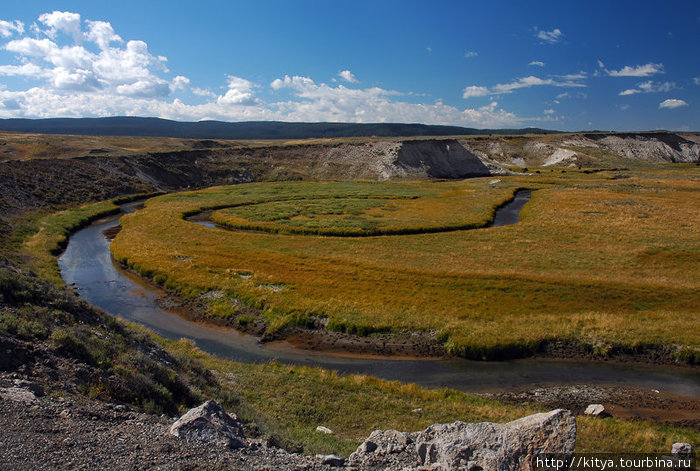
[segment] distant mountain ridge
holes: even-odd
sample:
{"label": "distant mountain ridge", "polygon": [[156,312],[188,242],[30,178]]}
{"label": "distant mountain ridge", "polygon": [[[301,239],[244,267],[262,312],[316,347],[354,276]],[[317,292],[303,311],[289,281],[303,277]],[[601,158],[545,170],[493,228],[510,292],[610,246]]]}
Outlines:
{"label": "distant mountain ridge", "polygon": [[360,137],[450,136],[455,135],[498,134],[549,134],[558,132],[535,128],[511,129],[478,129],[455,126],[391,123],[332,123],[328,122],[314,123],[265,121],[231,122],[216,121],[182,122],[158,118],[138,117],[107,117],[105,118],[70,118],[24,119],[20,118],[0,119],[0,131],[51,134],[89,135],[106,136],[143,136],[203,139],[294,139],[317,138]]}

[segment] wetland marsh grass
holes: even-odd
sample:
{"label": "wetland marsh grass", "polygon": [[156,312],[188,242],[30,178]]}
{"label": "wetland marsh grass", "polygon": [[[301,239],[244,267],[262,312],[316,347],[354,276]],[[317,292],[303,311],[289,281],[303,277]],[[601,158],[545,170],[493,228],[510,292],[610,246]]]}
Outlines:
{"label": "wetland marsh grass", "polygon": [[[601,354],[613,351],[637,351],[652,347],[683,351],[692,360],[700,344],[700,232],[700,182],[697,168],[681,166],[674,168],[628,171],[622,180],[616,172],[546,174],[536,177],[509,177],[452,182],[352,183],[260,183],[167,195],[149,201],[145,209],[122,219],[123,228],[111,247],[117,259],[179,294],[193,298],[212,290],[223,291],[232,304],[241,301],[261,310],[271,333],[290,325],[307,325],[312,318],[327,318],[330,328],[355,333],[398,331],[435,331],[451,353],[464,357],[491,359],[531,355],[548,342],[559,341]],[[512,226],[471,230],[454,230],[460,227],[479,227],[491,220],[495,209],[523,186],[536,190],[522,212],[523,222]],[[182,216],[212,208],[214,220],[243,228],[263,228],[271,233],[214,229],[192,224]],[[415,234],[360,237],[332,237],[291,231],[356,231],[364,231],[369,223],[375,231],[411,229]]]}

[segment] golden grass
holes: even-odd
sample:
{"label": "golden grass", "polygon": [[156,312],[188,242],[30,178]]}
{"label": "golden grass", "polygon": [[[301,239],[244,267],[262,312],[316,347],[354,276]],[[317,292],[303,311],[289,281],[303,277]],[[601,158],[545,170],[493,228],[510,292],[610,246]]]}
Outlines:
{"label": "golden grass", "polygon": [[[340,376],[334,372],[317,368],[289,366],[275,363],[261,365],[237,363],[212,357],[195,348],[191,342],[183,340],[177,342],[156,338],[171,353],[197,359],[221,378],[222,389],[231,391],[240,400],[238,412],[246,419],[256,423],[269,434],[274,434],[288,443],[299,443],[307,453],[331,453],[350,454],[374,429],[393,429],[405,431],[419,431],[434,423],[446,423],[458,420],[469,422],[506,422],[541,410],[534,407],[506,405],[493,400],[444,388],[428,390],[415,385],[383,380],[363,375]],[[576,452],[668,452],[675,441],[699,442],[700,433],[689,430],[639,422],[581,417],[577,419],[577,435]],[[334,435],[321,434],[314,430],[319,424],[333,429]],[[415,408],[422,408],[423,414],[412,413]]]}
{"label": "golden grass", "polygon": [[[447,389],[427,390],[412,384],[403,384],[361,375],[340,376],[333,372],[316,368],[287,366],[278,364],[245,364],[219,359],[203,353],[187,340],[174,341],[161,338],[141,327],[131,325],[136,329],[147,333],[185,364],[200,362],[206,370],[212,371],[220,383],[222,399],[234,403],[233,410],[268,437],[272,436],[286,445],[296,444],[307,453],[336,453],[347,455],[375,429],[420,430],[435,422],[450,422],[454,420],[504,422],[538,411],[535,407],[505,405],[495,401]],[[700,435],[696,431],[641,422],[579,417],[576,452],[668,452],[672,443],[679,441],[699,443]],[[55,259],[50,256],[59,240],[82,220],[94,218],[114,206],[111,201],[52,214],[34,222],[43,229],[41,236],[34,238],[24,247],[36,255],[43,251],[44,269],[55,266]],[[169,195],[147,204],[154,211],[168,200],[189,201],[195,205],[213,201],[213,194],[228,200],[230,189],[212,189],[206,198],[199,194]],[[316,425],[324,425],[334,430],[333,436],[315,432]],[[264,185],[258,191],[277,191],[279,187]],[[412,409],[423,408],[423,415],[413,414]],[[592,313],[583,322],[590,322],[598,317]],[[188,247],[204,247],[193,240]],[[222,235],[217,231],[208,229],[207,234]]]}
{"label": "golden grass", "polygon": [[[28,133],[0,132],[0,141],[3,145],[0,154],[0,161],[9,160],[54,159],[71,158],[92,155],[103,157],[108,156],[139,156],[149,152],[167,152],[186,151],[198,148],[197,144],[201,139],[190,139],[159,137],[111,136],[63,135]],[[232,148],[249,148],[285,145],[286,141],[282,140],[232,140],[214,139],[219,145]]]}
{"label": "golden grass", "polygon": [[[453,353],[476,358],[520,354],[534,350],[543,341],[557,339],[604,351],[612,345],[633,348],[649,345],[700,346],[700,185],[698,168],[684,166],[663,170],[626,172],[623,178],[611,178],[611,173],[545,173],[536,178],[508,177],[493,185],[490,178],[459,182],[254,184],[169,195],[149,201],[145,210],[121,219],[124,228],[111,247],[116,257],[141,273],[189,296],[210,290],[224,290],[232,296],[262,308],[272,330],[316,316],[328,317],[330,328],[362,333],[399,329],[439,331]],[[419,196],[415,199],[392,199],[390,205],[398,209],[381,213],[395,229],[419,220],[425,228],[457,223],[481,225],[518,186],[538,189],[523,211],[523,221],[518,225],[467,231],[374,237],[328,237],[224,231],[196,225],[182,219],[182,215],[203,209],[295,198],[338,198]],[[222,209],[218,218],[242,217]],[[339,216],[322,215],[328,222]]]}

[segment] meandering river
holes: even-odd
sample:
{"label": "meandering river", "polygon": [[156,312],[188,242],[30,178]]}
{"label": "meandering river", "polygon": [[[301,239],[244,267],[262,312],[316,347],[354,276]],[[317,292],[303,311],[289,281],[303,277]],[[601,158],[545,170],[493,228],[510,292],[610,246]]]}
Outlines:
{"label": "meandering river", "polygon": [[[403,382],[414,382],[427,387],[448,387],[471,392],[503,391],[557,384],[618,385],[653,389],[670,394],[691,397],[700,397],[700,378],[696,371],[683,368],[647,366],[598,362],[586,362],[540,359],[530,359],[496,362],[481,362],[456,359],[439,360],[433,359],[377,358],[356,357],[302,350],[285,343],[261,344],[256,337],[239,333],[235,330],[189,321],[175,313],[160,308],[156,302],[164,293],[113,263],[107,239],[102,232],[119,224],[118,215],[100,220],[74,234],[59,261],[62,275],[67,284],[74,287],[82,298],[116,316],[143,325],[164,337],[173,339],[186,338],[193,340],[200,349],[217,356],[243,362],[260,362],[277,361],[288,364],[318,366],[344,373],[360,373]],[[531,195],[525,190],[518,193],[513,202],[499,210],[494,225],[512,224],[519,221],[519,211]],[[132,212],[138,203],[131,203],[122,207],[125,212]]]}

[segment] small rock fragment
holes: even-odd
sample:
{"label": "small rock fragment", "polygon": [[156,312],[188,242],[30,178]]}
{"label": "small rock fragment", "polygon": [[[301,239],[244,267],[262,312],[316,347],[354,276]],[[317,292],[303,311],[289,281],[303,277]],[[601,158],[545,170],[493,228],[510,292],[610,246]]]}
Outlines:
{"label": "small rock fragment", "polygon": [[324,426],[317,426],[316,429],[317,432],[320,432],[326,434],[332,434],[333,432],[331,429]]}
{"label": "small rock fragment", "polygon": [[36,397],[34,393],[26,389],[14,387],[8,388],[0,388],[0,398],[11,401],[16,402],[21,402],[26,404],[30,404],[36,402]]}
{"label": "small rock fragment", "polygon": [[354,456],[358,457],[369,454],[385,455],[403,452],[414,442],[413,437],[414,434],[402,432],[394,430],[375,430],[370,435],[358,448],[351,456],[351,460]]}
{"label": "small rock fragment", "polygon": [[28,390],[32,392],[36,397],[42,397],[44,394],[44,390],[42,386],[35,382],[19,379],[14,381],[15,387]]}
{"label": "small rock fragment", "polygon": [[171,434],[178,437],[199,440],[233,448],[241,448],[246,446],[244,441],[243,426],[236,416],[227,413],[220,404],[215,401],[208,401],[190,410],[173,424],[170,429]]}
{"label": "small rock fragment", "polygon": [[317,455],[317,457],[321,462],[321,464],[332,466],[343,466],[345,462],[345,459],[336,455],[330,454],[332,455]]}
{"label": "small rock fragment", "polygon": [[672,455],[682,458],[691,458],[693,451],[692,446],[688,443],[677,442],[672,445]]}
{"label": "small rock fragment", "polygon": [[423,409],[421,408],[417,408],[412,410],[412,413],[421,414],[423,413]]}
{"label": "small rock fragment", "polygon": [[584,413],[585,415],[597,417],[608,417],[611,415],[605,411],[605,407],[601,404],[591,404],[587,406],[587,407]]}

